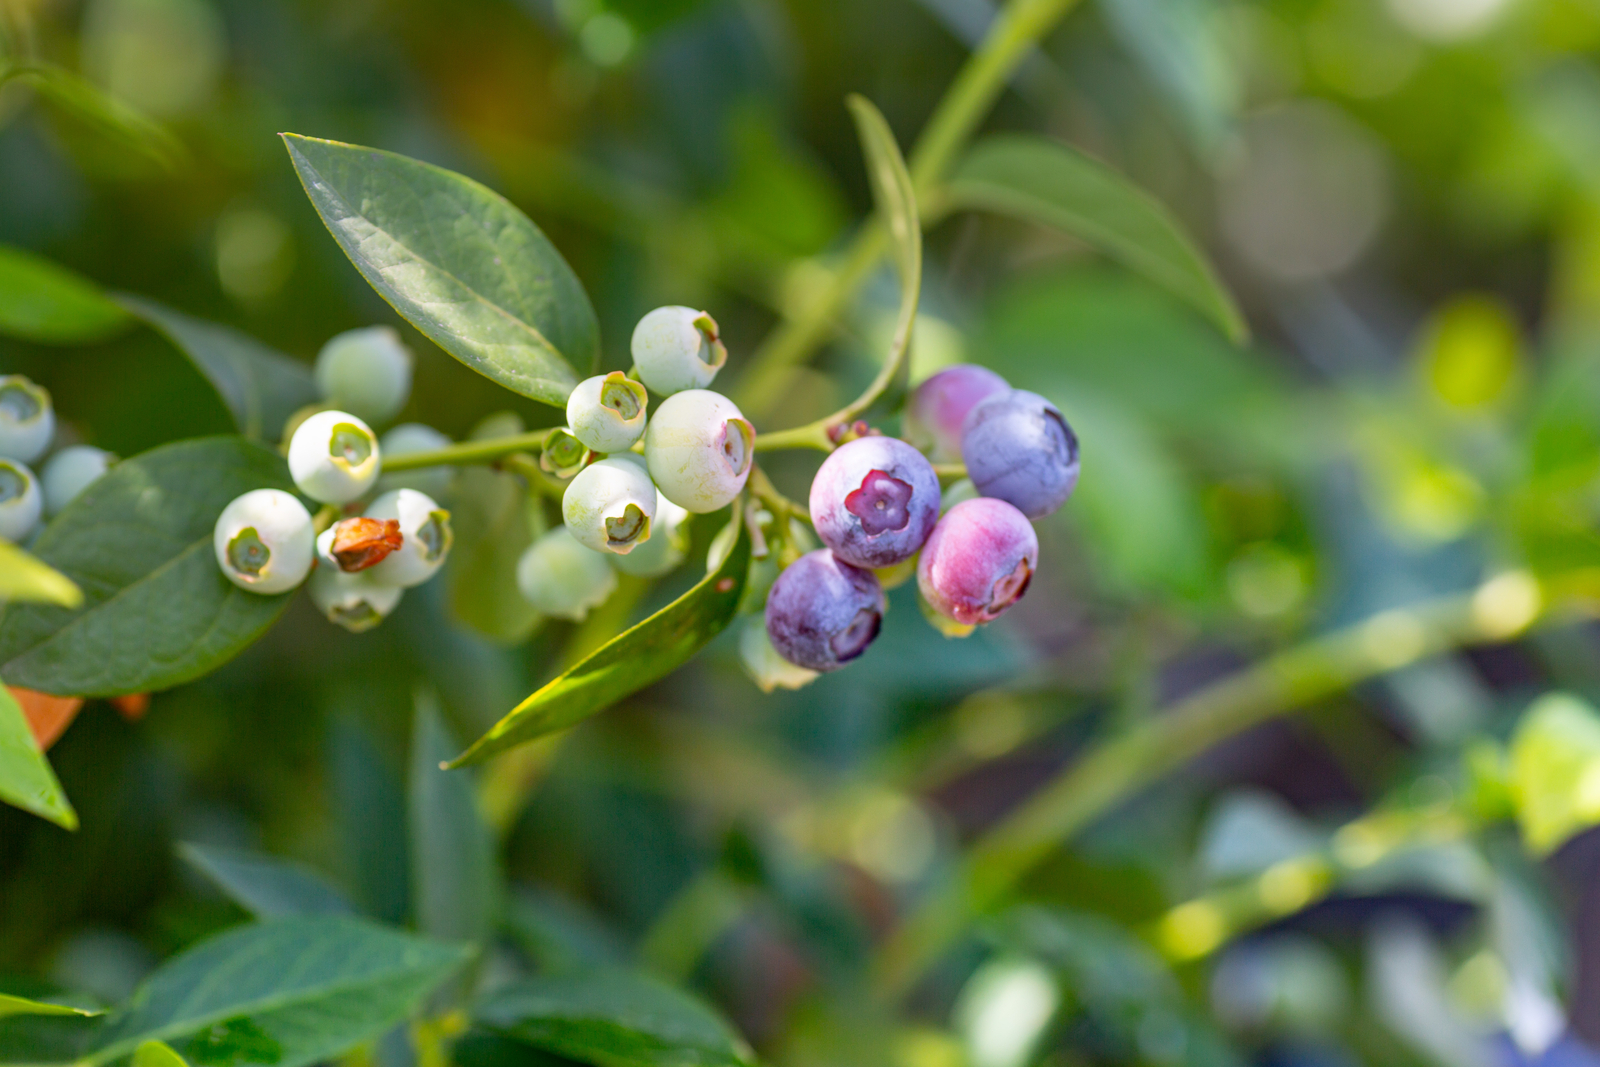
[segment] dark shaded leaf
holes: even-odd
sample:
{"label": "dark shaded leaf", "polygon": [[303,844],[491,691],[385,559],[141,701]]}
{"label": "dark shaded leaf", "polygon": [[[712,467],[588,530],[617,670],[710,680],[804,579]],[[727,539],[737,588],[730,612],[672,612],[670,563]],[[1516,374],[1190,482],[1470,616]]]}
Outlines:
{"label": "dark shaded leaf", "polygon": [[50,261],[18,248],[0,245],[0,332],[32,341],[51,343],[85,343],[104,339],[128,326],[128,314],[101,291],[95,283]]}
{"label": "dark shaded leaf", "polygon": [[494,927],[501,900],[493,836],[479,809],[471,775],[446,773],[440,766],[459,750],[442,721],[436,698],[425,692],[418,695],[414,720],[409,798],[410,851],[412,862],[412,894],[417,926],[426,933],[442,939],[485,943]]}
{"label": "dark shaded leaf", "polygon": [[291,915],[352,914],[355,910],[339,891],[312,869],[277,857],[241,850],[216,848],[180,842],[177,853],[234,901],[261,920]]}

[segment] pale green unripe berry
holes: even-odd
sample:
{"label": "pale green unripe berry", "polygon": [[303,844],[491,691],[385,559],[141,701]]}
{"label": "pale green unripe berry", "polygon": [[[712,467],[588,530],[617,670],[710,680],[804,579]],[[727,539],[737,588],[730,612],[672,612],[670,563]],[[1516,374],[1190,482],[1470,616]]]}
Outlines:
{"label": "pale green unripe berry", "polygon": [[681,306],[668,306],[655,309],[641,319],[632,336],[631,351],[641,379],[652,391],[665,396],[692,389],[703,389],[709,386],[726,361],[727,351],[720,339],[717,324],[708,313]]}
{"label": "pale green unripe berry", "polygon": [[288,452],[290,472],[297,486],[306,496],[323,503],[344,504],[362,497],[375,483],[381,465],[381,451],[375,435],[362,419],[345,411],[323,411],[310,416],[294,432]]}
{"label": "pale green unripe berry", "polygon": [[373,628],[392,612],[402,598],[403,588],[387,585],[372,577],[370,571],[347,573],[334,566],[323,563],[314,570],[307,584],[308,595],[317,608],[331,621],[352,632],[359,633]]}
{"label": "pale green unripe berry", "polygon": [[30,535],[39,522],[43,508],[42,496],[36,475],[24,464],[19,461],[0,458],[0,538],[18,543]]}
{"label": "pale green unripe berry", "polygon": [[559,428],[551,431],[546,437],[540,456],[540,468],[558,478],[565,480],[576,474],[592,458],[592,450],[581,441],[569,428]]}
{"label": "pale green unripe berry", "polygon": [[517,581],[520,592],[542,614],[581,622],[590,610],[604,603],[617,587],[618,579],[606,556],[588,549],[578,542],[565,527],[560,527],[543,536],[524,552],[517,565]]}
{"label": "pale green unripe berry", "polygon": [[624,555],[650,539],[656,511],[657,491],[642,465],[632,458],[619,456],[598,461],[586,467],[574,477],[563,495],[563,517],[567,528],[580,543],[593,550]]}
{"label": "pale green unripe berry", "polygon": [[[450,446],[453,442],[448,436],[434,428],[420,423],[404,423],[390,429],[380,438],[380,451],[385,460],[408,454],[436,451]],[[454,470],[449,465],[381,474],[377,486],[381,492],[401,488],[411,488],[437,498],[448,493],[454,477]]]}
{"label": "pale green unripe berry", "polygon": [[611,563],[621,572],[638,577],[649,578],[661,576],[675,569],[686,558],[688,546],[687,510],[668,500],[657,491],[656,511],[652,524],[651,536],[645,543],[636,545],[632,551],[624,555],[612,555]]}
{"label": "pale green unripe berry", "polygon": [[588,448],[601,453],[611,453],[625,451],[644,434],[648,396],[644,386],[618,371],[585,379],[570,394],[567,406],[567,419],[573,435]]}
{"label": "pale green unripe berry", "polygon": [[55,427],[53,407],[49,392],[22,375],[0,376],[0,456],[31,464],[44,453],[53,438]]}
{"label": "pale green unripe berry", "polygon": [[368,570],[374,580],[399,587],[418,586],[433,576],[443,564],[453,543],[450,514],[425,494],[412,489],[401,489],[380,495],[365,511],[366,516],[374,519],[398,521],[403,539],[402,546]]}
{"label": "pale green unripe berry", "polygon": [[276,489],[258,489],[239,496],[223,510],[214,528],[213,549],[224,576],[244,590],[265,595],[287,592],[304,582],[314,563],[314,529],[311,515],[295,495]]}
{"label": "pale green unripe berry", "polygon": [[53,516],[59,513],[88,486],[105,474],[116,458],[112,453],[91,446],[77,445],[59,450],[48,459],[40,473],[46,515]]}
{"label": "pale green unripe berry", "polygon": [[714,392],[696,389],[675,394],[663,401],[648,424],[645,441],[645,454],[651,476],[665,497],[694,513],[709,513],[728,505],[743,489],[753,463],[755,430],[730,400]]}
{"label": "pale green unripe berry", "polygon": [[317,357],[314,373],[316,383],[324,399],[372,423],[381,424],[390,420],[403,408],[409,396],[412,376],[412,355],[392,328],[384,325],[343,332],[327,342]]}

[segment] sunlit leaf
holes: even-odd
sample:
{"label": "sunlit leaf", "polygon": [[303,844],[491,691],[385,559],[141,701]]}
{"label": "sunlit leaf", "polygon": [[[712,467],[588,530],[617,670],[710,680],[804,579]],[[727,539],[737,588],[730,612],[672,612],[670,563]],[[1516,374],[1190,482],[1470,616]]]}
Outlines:
{"label": "sunlit leaf", "polygon": [[[468,951],[344,916],[294,917],[233,929],[203,942],[166,962],[142,983],[125,1006],[78,1033],[78,1059],[91,1065],[124,1058],[148,1041],[167,1041],[190,1063],[218,1066],[249,1063],[296,1067],[332,1057],[398,1023],[423,996],[447,978],[464,960]],[[4,1020],[0,1022],[0,1053],[11,1043]]]}
{"label": "sunlit leaf", "polygon": [[514,392],[561,407],[578,380],[592,372],[598,357],[598,326],[586,293],[561,255],[532,221],[497,193],[459,174],[394,153],[285,133],[285,143],[310,199],[342,248],[369,283],[413,325],[462,362]]}
{"label": "sunlit leaf", "polygon": [[441,720],[437,699],[425,692],[417,696],[413,733],[409,796],[409,816],[412,895],[417,927],[425,933],[445,940],[485,942],[492,932],[501,904],[494,836],[480,811],[471,775],[449,773],[440,768],[459,748]]}
{"label": "sunlit leaf", "polygon": [[92,1016],[100,1013],[66,1005],[44,1002],[7,994],[0,994],[0,1016],[15,1015],[45,1015]]}
{"label": "sunlit leaf", "polygon": [[39,557],[77,583],[85,598],[78,608],[13,603],[0,610],[0,675],[7,683],[58,695],[111,696],[165,689],[200,676],[231,659],[265,632],[285,609],[292,595],[262,596],[232,586],[217,566],[212,545],[213,526],[222,509],[237,496],[258,488],[293,489],[283,458],[267,447],[232,436],[180,441],[122,461],[85,490],[45,529],[33,546]]}
{"label": "sunlit leaf", "polygon": [[0,601],[11,601],[56,604],[65,607],[75,607],[82,601],[82,593],[70,579],[25,551],[6,541],[0,539]]}
{"label": "sunlit leaf", "polygon": [[477,763],[508,748],[573,725],[675,670],[723,630],[734,617],[747,575],[750,552],[749,537],[736,513],[733,521],[741,523],[733,547],[719,567],[675,601],[617,637],[530,696],[479,739],[450,765],[454,767]]}
{"label": "sunlit leaf", "polygon": [[951,207],[982,209],[1057,228],[1083,240],[1164,287],[1205,314],[1229,337],[1237,342],[1248,336],[1244,319],[1208,261],[1163,205],[1106,165],[1066,145],[1031,135],[1001,134],[979,142],[957,167],[947,189]]}
{"label": "sunlit leaf", "polygon": [[131,1067],[187,1067],[185,1060],[165,1042],[152,1040],[144,1042],[136,1048],[131,1063]]}
{"label": "sunlit leaf", "polygon": [[474,1013],[478,1021],[494,1031],[561,1056],[602,1067],[734,1067],[754,1061],[744,1042],[706,1006],[687,994],[654,979],[628,970],[606,968],[528,979],[499,990],[481,1002]]}
{"label": "sunlit leaf", "polygon": [[12,78],[30,84],[50,104],[106,137],[170,170],[186,159],[186,150],[167,128],[136,109],[113,97],[79,75],[53,64],[30,61],[25,64],[0,69],[0,83]]}
{"label": "sunlit leaf", "polygon": [[1537,855],[1546,855],[1579,831],[1600,823],[1600,712],[1586,702],[1566,693],[1551,693],[1540,698],[1523,714],[1510,743],[1510,785],[1518,821],[1527,847]]}
{"label": "sunlit leaf", "polygon": [[267,919],[293,915],[352,914],[355,910],[342,894],[316,872],[300,864],[265,854],[186,843],[179,843],[178,854],[237,903],[258,918]]}
{"label": "sunlit leaf", "polygon": [[37,744],[21,707],[5,686],[0,685],[0,800],[49,820],[66,829],[77,829],[77,818],[50,766]]}
{"label": "sunlit leaf", "polygon": [[89,280],[49,260],[12,246],[0,246],[0,333],[45,343],[85,343],[104,339],[128,325],[128,314]]}
{"label": "sunlit leaf", "polygon": [[168,338],[210,382],[228,408],[240,433],[258,440],[277,441],[290,415],[319,398],[309,366],[270,348],[233,328],[187,316],[142,297],[121,294],[117,299],[127,309]]}

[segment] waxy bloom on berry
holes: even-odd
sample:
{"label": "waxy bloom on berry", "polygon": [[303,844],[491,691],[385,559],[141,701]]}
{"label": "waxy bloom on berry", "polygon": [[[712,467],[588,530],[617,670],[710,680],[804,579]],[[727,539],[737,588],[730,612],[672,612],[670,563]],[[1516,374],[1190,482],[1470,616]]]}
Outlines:
{"label": "waxy bloom on berry", "polygon": [[372,487],[380,470],[381,462],[378,441],[368,425],[355,415],[341,411],[323,411],[309,416],[294,432],[288,452],[288,464],[296,485],[306,495],[322,503],[343,504],[358,499]]}
{"label": "waxy bloom on berry", "polygon": [[605,556],[581,545],[565,527],[558,527],[534,542],[519,559],[516,572],[518,587],[525,599],[543,614],[582,622],[590,610],[605,602],[618,585],[617,575]]}
{"label": "waxy bloom on berry", "polygon": [[918,566],[918,587],[927,603],[940,614],[968,626],[991,622],[1024,595],[1038,562],[1038,540],[1030,521],[1012,505],[994,498],[978,498],[957,504],[940,520],[922,550]]}
{"label": "waxy bloom on berry", "polygon": [[379,582],[367,571],[349,573],[325,564],[316,568],[307,584],[307,592],[315,606],[331,621],[352,632],[359,633],[373,628],[394,610],[403,595],[403,588]]}
{"label": "waxy bloom on berry", "polygon": [[106,473],[116,457],[107,451],[86,445],[76,445],[61,449],[51,456],[39,474],[44,498],[45,513],[52,516],[59,513],[87,487]]}
{"label": "waxy bloom on berry", "polygon": [[372,577],[380,582],[401,587],[417,586],[431,578],[445,562],[453,542],[450,514],[425,494],[412,489],[401,489],[386,493],[375,499],[365,511],[368,519],[397,521],[402,540],[400,546],[371,566]]}
{"label": "waxy bloom on berry", "polygon": [[939,371],[919,384],[908,401],[902,423],[905,439],[929,455],[935,463],[960,462],[962,455],[962,432],[965,418],[974,406],[991,395],[1009,390],[1009,385],[1000,375],[980,365],[962,364]]}
{"label": "waxy bloom on berry", "polygon": [[1045,398],[1021,389],[992,395],[974,406],[965,420],[962,452],[969,476],[981,495],[1008,501],[1030,519],[1039,519],[1059,509],[1071,495],[1079,476],[1078,440],[1059,410]]}
{"label": "waxy bloom on berry", "polygon": [[38,523],[43,509],[43,500],[36,475],[21,461],[0,459],[0,538],[16,542],[28,537]]}
{"label": "waxy bloom on berry", "polygon": [[0,456],[31,464],[43,454],[54,436],[55,418],[49,392],[22,375],[0,375]]}
{"label": "waxy bloom on berry", "polygon": [[412,378],[412,356],[394,329],[385,325],[346,331],[329,340],[318,354],[314,370],[315,381],[325,400],[372,423],[386,423],[401,411],[409,396]]}
{"label": "waxy bloom on berry", "polygon": [[912,446],[895,438],[870,435],[845,444],[826,458],[813,480],[809,500],[810,513],[819,538],[843,561],[868,569],[889,567],[910,557],[922,547],[939,516],[940,486],[930,462]]}
{"label": "waxy bloom on berry", "polygon": [[742,491],[753,464],[755,431],[731,400],[709,390],[693,389],[673,395],[663,402],[649,422],[645,439],[645,455],[651,477],[664,496],[693,513],[710,513],[727,505]]}
{"label": "waxy bloom on berry", "polygon": [[631,350],[640,378],[653,391],[662,396],[708,387],[726,361],[727,351],[720,338],[717,324],[708,313],[681,306],[668,306],[655,309],[641,319],[632,335]]}
{"label": "waxy bloom on berry", "polygon": [[769,593],[765,613],[766,631],[776,652],[792,664],[819,672],[834,671],[861,655],[877,636],[886,604],[880,584],[872,573],[837,559],[832,552],[825,549],[807,553],[782,572]]}
{"label": "waxy bloom on berry", "polygon": [[314,536],[312,518],[302,503],[294,495],[277,489],[258,489],[239,496],[224,509],[214,527],[213,545],[217,561],[225,576],[239,587],[258,594],[277,594],[293,589],[305,580],[314,563]]}
{"label": "waxy bloom on berry", "polygon": [[578,384],[568,398],[567,419],[572,433],[588,448],[601,453],[612,453],[626,450],[644,434],[648,396],[644,386],[618,371],[589,378]]}

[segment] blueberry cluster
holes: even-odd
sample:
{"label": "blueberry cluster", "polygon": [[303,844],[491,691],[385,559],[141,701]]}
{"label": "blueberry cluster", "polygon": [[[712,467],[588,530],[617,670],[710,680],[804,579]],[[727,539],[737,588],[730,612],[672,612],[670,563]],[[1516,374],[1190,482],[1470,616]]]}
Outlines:
{"label": "blueberry cluster", "polygon": [[280,594],[305,583],[312,601],[330,620],[356,633],[374,627],[396,607],[404,590],[429,580],[444,563],[453,541],[449,513],[433,499],[448,488],[448,470],[426,469],[380,479],[383,456],[445,448],[450,439],[429,427],[410,423],[390,429],[381,443],[370,426],[393,418],[405,404],[410,392],[411,357],[392,328],[377,327],[350,331],[331,339],[319,354],[314,375],[325,402],[295,417],[287,448],[289,471],[300,493],[324,506],[316,519],[296,495],[272,488],[255,489],[233,500],[217,519],[212,543],[223,574],[238,587],[263,595]]}
{"label": "blueberry cluster", "polygon": [[[0,375],[0,538],[15,542],[27,541],[39,527],[42,518],[57,514],[86,487],[105,473],[116,458],[110,453],[87,445],[69,445],[50,451],[58,436],[54,409],[49,392],[22,375]],[[49,457],[36,475],[31,465],[48,453]]]}
{"label": "blueberry cluster", "polygon": [[[773,650],[790,664],[815,673],[835,670],[862,654],[877,636],[885,608],[883,577],[907,575],[913,559],[926,614],[945,633],[964,633],[999,616],[1024,595],[1038,562],[1038,541],[1030,521],[1055,512],[1070,497],[1079,473],[1078,442],[1057,407],[1036,394],[1011,388],[1001,377],[982,367],[966,365],[946,369],[923,382],[912,395],[903,423],[908,441],[881,436],[860,436],[832,452],[817,473],[810,489],[809,508],[816,534],[826,547],[803,555],[777,578],[766,601],[765,630]],[[943,494],[932,462],[964,461],[971,489]]]}
{"label": "blueberry cluster", "polygon": [[[638,324],[632,337],[633,377],[619,371],[586,379],[569,395],[566,426],[547,437],[540,462],[543,470],[568,481],[562,500],[563,525],[534,542],[518,562],[518,586],[525,597],[544,614],[579,620],[608,597],[618,582],[615,571],[645,577],[664,574],[684,559],[683,525],[689,513],[709,513],[727,506],[743,491],[754,460],[754,429],[731,401],[707,388],[728,357],[716,323],[707,312],[671,305],[651,311]],[[647,410],[651,391],[663,398],[652,414]]]}

